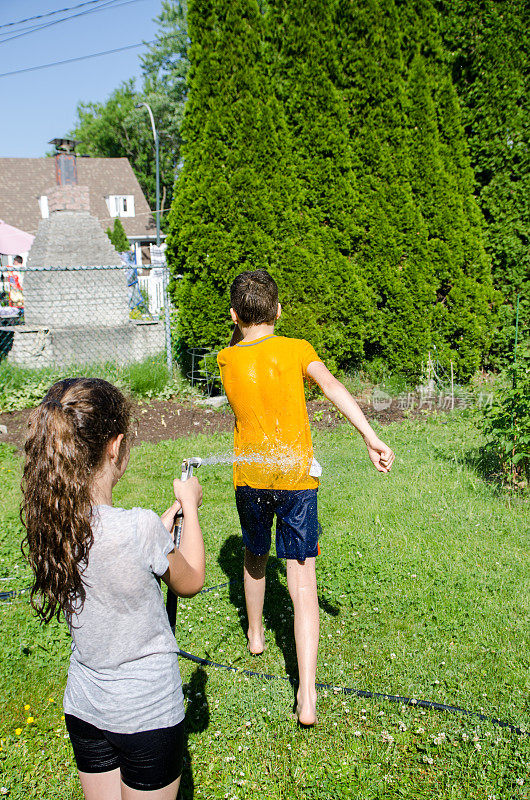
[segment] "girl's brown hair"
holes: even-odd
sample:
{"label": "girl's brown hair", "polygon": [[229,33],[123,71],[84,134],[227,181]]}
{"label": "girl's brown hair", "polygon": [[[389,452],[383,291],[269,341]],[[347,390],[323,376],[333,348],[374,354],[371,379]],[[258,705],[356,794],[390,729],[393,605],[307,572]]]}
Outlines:
{"label": "girl's brown hair", "polygon": [[91,489],[94,478],[103,461],[108,443],[121,433],[127,439],[131,413],[130,403],[118,389],[106,381],[95,378],[77,378],[59,381],[52,386],[39,406],[33,410],[29,420],[29,430],[25,446],[26,456],[22,483],[23,497],[21,516],[26,529],[24,547],[35,578],[31,591],[31,603],[44,622],[49,622],[55,614],[59,619],[62,610],[68,617],[81,608],[86,595],[82,579],[93,537],[91,526]]}

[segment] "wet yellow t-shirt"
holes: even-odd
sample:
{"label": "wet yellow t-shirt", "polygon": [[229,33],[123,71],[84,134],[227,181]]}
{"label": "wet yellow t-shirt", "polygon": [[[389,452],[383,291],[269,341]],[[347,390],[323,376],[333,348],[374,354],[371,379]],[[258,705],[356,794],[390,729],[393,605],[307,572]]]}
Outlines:
{"label": "wet yellow t-shirt", "polygon": [[304,392],[304,379],[307,375],[307,366],[314,361],[320,361],[313,347],[305,340],[270,335],[260,339],[226,348],[217,355],[225,392],[235,415],[234,448],[234,486],[248,486],[256,488],[291,489],[309,489],[318,487],[318,480],[309,475],[313,454],[311,437]]}

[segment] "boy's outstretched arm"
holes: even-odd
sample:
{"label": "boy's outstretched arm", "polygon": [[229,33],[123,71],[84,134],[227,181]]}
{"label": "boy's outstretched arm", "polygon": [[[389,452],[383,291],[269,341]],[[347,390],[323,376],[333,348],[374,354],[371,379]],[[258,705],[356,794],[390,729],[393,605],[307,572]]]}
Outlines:
{"label": "boy's outstretched arm", "polygon": [[377,470],[385,473],[389,472],[395,457],[391,448],[379,439],[367,420],[364,414],[355,400],[345,387],[327,368],[322,362],[314,361],[307,366],[307,375],[320,386],[324,394],[361,434],[367,446],[369,457]]}

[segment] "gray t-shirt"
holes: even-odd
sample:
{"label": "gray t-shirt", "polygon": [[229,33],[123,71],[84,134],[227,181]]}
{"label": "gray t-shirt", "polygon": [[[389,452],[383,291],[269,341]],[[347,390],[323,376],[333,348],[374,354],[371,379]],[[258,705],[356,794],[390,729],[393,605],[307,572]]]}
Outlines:
{"label": "gray t-shirt", "polygon": [[83,574],[86,596],[82,610],[68,621],[73,641],[67,685],[64,698],[64,710],[102,729],[118,733],[131,733],[176,725],[184,718],[182,686],[177,657],[178,647],[168,621],[161,590],[155,576],[164,574],[168,568],[167,554],[175,547],[170,535],[154,511],[137,508],[129,510],[102,505],[95,507],[93,526],[94,542],[90,550],[88,564]]}

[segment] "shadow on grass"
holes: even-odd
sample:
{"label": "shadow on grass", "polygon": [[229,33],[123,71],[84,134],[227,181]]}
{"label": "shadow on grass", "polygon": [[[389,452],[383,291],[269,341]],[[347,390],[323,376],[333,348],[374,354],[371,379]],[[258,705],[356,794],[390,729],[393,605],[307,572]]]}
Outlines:
{"label": "shadow on grass", "polygon": [[[298,682],[298,670],[293,626],[294,618],[291,598],[287,588],[280,579],[286,575],[285,561],[270,555],[267,567],[267,585],[264,606],[264,624],[267,629],[273,632],[276,644],[283,655],[285,664],[285,671],[292,685],[296,686]],[[243,547],[241,537],[233,534],[222,545],[218,561],[226,576],[231,580],[229,594],[230,601],[238,613],[242,631],[246,640],[247,628],[246,609],[242,577],[243,561]],[[319,596],[319,606],[324,613],[337,617],[340,610],[327,600]]]}
{"label": "shadow on grass", "polygon": [[505,475],[503,471],[501,461],[497,452],[487,446],[480,448],[473,448],[465,453],[463,459],[463,463],[470,468],[487,483],[499,491],[503,488],[505,481]]}
{"label": "shadow on grass", "polygon": [[192,760],[188,745],[188,738],[190,734],[203,732],[209,726],[210,717],[208,703],[205,689],[208,678],[203,667],[197,667],[193,673],[188,683],[183,686],[184,695],[187,701],[185,724],[186,731],[185,738],[183,771],[177,800],[193,800],[195,791],[192,769]]}
{"label": "shadow on grass", "polygon": [[506,476],[502,468],[502,464],[498,454],[493,447],[484,446],[482,447],[474,447],[460,454],[454,452],[451,453],[441,448],[434,448],[434,453],[436,457],[443,461],[469,468],[478,477],[498,496],[506,489]]}

